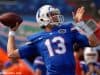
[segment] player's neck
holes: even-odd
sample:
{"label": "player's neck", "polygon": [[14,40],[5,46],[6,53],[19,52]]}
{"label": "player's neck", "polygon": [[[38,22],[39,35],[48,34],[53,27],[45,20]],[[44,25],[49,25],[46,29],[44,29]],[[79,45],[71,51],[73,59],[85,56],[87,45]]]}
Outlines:
{"label": "player's neck", "polygon": [[45,28],[46,33],[47,32],[51,32],[51,29],[47,27],[48,28]]}
{"label": "player's neck", "polygon": [[48,25],[45,27],[45,31],[47,32],[51,32],[51,31],[53,27],[54,26]]}

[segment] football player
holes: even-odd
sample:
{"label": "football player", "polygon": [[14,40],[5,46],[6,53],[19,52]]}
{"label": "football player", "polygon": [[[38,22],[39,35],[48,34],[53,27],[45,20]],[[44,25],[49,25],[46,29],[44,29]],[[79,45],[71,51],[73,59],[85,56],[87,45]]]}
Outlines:
{"label": "football player", "polygon": [[98,55],[97,50],[93,49],[95,48],[93,48],[89,47],[85,48],[84,53],[84,60],[86,60],[81,62],[82,68],[84,75],[100,75],[100,63],[96,60],[98,60]]}
{"label": "football player", "polygon": [[[30,57],[30,56],[35,54],[40,53],[43,58],[44,61],[46,66],[47,71],[47,75],[75,75],[75,64],[73,52],[73,47],[74,43],[78,43],[80,46],[81,47],[85,47],[89,46],[88,40],[86,36],[81,34],[73,27],[72,23],[68,24],[62,23],[64,22],[64,18],[59,9],[54,7],[50,5],[44,5],[38,10],[36,15],[36,19],[39,24],[39,25],[44,31],[37,33],[28,37],[29,42],[26,44],[18,48],[16,48],[15,41],[15,32],[17,29],[19,25],[17,25],[17,22],[15,27],[10,29],[8,36],[8,42],[7,47],[9,59],[10,58],[14,59],[19,58],[23,58]],[[84,13],[84,8],[82,7],[78,9],[78,12],[76,12],[77,16],[75,15],[74,19],[79,22],[81,20],[82,16]]]}

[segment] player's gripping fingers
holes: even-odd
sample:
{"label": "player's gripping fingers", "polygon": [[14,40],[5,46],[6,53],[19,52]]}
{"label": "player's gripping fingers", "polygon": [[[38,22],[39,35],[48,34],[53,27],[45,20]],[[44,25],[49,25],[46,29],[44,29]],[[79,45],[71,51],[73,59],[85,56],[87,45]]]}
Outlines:
{"label": "player's gripping fingers", "polygon": [[17,30],[20,25],[17,21],[16,23],[16,27],[15,25],[12,29],[11,27],[10,30],[15,31]]}

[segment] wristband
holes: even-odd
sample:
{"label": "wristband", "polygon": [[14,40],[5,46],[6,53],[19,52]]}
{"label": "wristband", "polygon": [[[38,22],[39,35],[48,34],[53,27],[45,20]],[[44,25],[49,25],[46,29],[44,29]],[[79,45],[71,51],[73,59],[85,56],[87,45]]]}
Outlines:
{"label": "wristband", "polygon": [[7,35],[11,36],[15,36],[15,32],[13,31],[9,31],[9,34]]}

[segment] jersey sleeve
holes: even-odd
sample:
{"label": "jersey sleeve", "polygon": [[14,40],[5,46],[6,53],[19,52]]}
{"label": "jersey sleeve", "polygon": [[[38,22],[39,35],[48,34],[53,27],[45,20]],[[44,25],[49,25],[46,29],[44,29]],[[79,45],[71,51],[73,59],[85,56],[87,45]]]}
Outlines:
{"label": "jersey sleeve", "polygon": [[33,55],[37,55],[38,53],[36,45],[31,42],[27,42],[26,44],[18,48],[20,57],[23,58],[29,57]]}
{"label": "jersey sleeve", "polygon": [[76,30],[75,32],[74,30],[75,40],[77,42],[81,48],[86,47],[90,46],[89,45],[89,42],[87,37],[83,34],[80,33]]}

